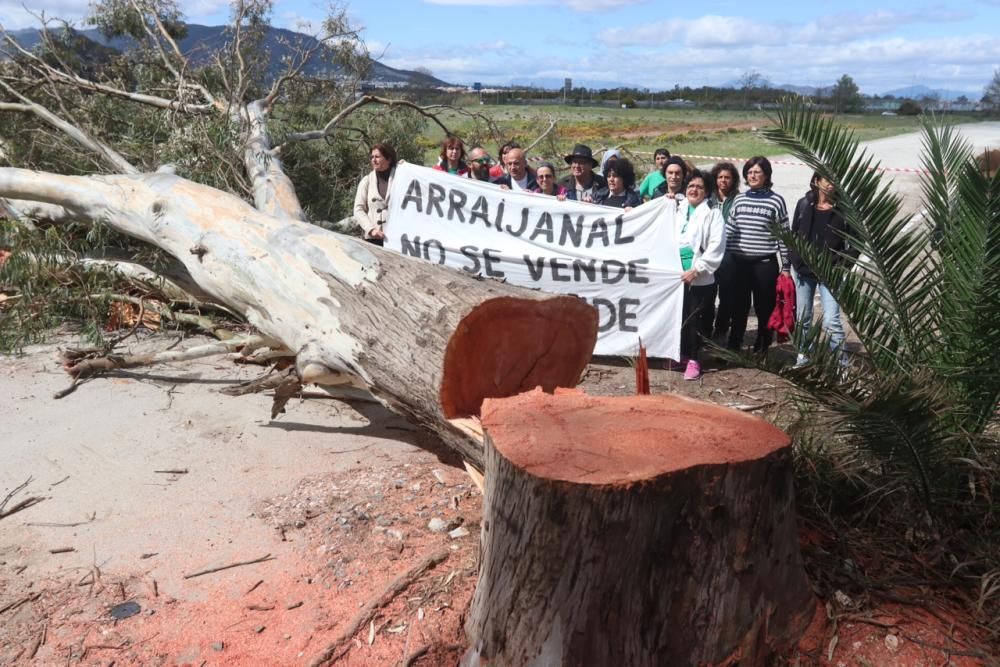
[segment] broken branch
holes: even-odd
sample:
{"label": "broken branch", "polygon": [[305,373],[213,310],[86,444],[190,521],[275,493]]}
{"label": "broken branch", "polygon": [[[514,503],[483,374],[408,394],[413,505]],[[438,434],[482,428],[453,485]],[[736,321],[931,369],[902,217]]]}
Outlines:
{"label": "broken branch", "polygon": [[254,564],[277,559],[269,554],[258,558],[246,561],[241,561],[217,567],[199,571],[189,574],[183,576],[184,579],[188,579],[237,567]]}
{"label": "broken branch", "polygon": [[234,352],[246,345],[253,346],[265,343],[267,339],[261,336],[249,336],[245,337],[236,337],[223,341],[218,341],[177,351],[170,350],[146,354],[126,355],[109,355],[66,365],[67,373],[76,378],[83,378],[97,373],[121,369],[126,369],[165,363],[185,361]]}
{"label": "broken branch", "polygon": [[0,520],[39,503],[45,499],[45,497],[36,496],[32,496],[20,501],[8,510],[5,509],[7,505],[14,496],[25,488],[34,479],[30,476],[26,481],[8,493],[0,504]]}
{"label": "broken branch", "polygon": [[371,600],[363,607],[340,635],[309,663],[309,667],[318,667],[332,663],[348,648],[344,646],[356,633],[359,629],[372,620],[376,611],[388,604],[426,572],[443,562],[448,558],[450,551],[442,550],[428,556],[404,573],[393,580],[379,596]]}

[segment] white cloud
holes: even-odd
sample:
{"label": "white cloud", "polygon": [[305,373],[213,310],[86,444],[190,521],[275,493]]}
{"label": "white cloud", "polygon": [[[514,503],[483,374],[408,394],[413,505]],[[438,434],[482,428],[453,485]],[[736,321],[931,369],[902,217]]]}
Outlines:
{"label": "white cloud", "polygon": [[370,56],[375,59],[380,61],[389,53],[390,44],[376,40],[366,39],[364,42]]}
{"label": "white cloud", "polygon": [[[79,26],[83,17],[88,13],[90,0],[59,0],[42,3],[31,3],[18,0],[0,0],[0,25],[9,30],[16,30],[26,28],[38,28],[42,26],[39,19],[43,14],[46,19],[52,19],[56,18],[70,21]],[[30,13],[26,7],[30,8]]]}
{"label": "white cloud", "polygon": [[[44,15],[48,19],[60,19],[71,22],[77,27],[84,27],[82,21],[90,12],[91,0],[43,0],[39,2],[30,2],[26,0],[0,0],[0,25],[9,30],[40,27],[39,16]],[[203,23],[207,21],[218,23],[220,14],[224,17],[228,14],[229,0],[181,0],[178,4],[180,11],[190,23]],[[30,12],[24,8],[30,8]]]}
{"label": "white cloud", "polygon": [[307,34],[317,34],[322,28],[321,21],[304,16],[296,12],[287,11],[276,14],[273,18],[272,22],[274,26]]}
{"label": "white cloud", "polygon": [[696,47],[733,47],[750,43],[749,35],[755,34],[762,35],[775,28],[762,25],[754,21],[736,17],[716,16],[709,15],[685,22],[685,45]]}
{"label": "white cloud", "polygon": [[682,32],[686,25],[685,21],[678,19],[649,23],[634,27],[616,27],[603,30],[597,36],[598,40],[609,46],[652,46],[666,44],[675,40]]}
{"label": "white cloud", "polygon": [[606,11],[643,3],[646,0],[565,0],[563,3],[569,8],[577,11],[586,12],[595,12]]}
{"label": "white cloud", "polygon": [[451,6],[490,7],[507,7],[531,5],[546,5],[552,3],[544,0],[540,1],[534,0],[424,0],[427,4]]}
{"label": "white cloud", "polygon": [[708,15],[694,19],[671,19],[628,28],[618,27],[602,30],[597,36],[598,40],[609,46],[654,46],[680,42],[687,46],[700,47],[730,47],[748,43],[750,34],[764,34],[773,28],[748,19],[736,17]]}
{"label": "white cloud", "polygon": [[[984,85],[991,73],[993,65],[1000,60],[1000,42],[991,35],[973,35],[964,37],[949,37],[918,39],[895,37],[835,43],[792,43],[784,45],[777,52],[771,44],[748,44],[734,60],[732,49],[715,48],[647,49],[636,55],[644,66],[624,80],[656,88],[670,88],[675,82],[696,87],[704,85],[719,85],[737,79],[742,72],[754,68],[773,83],[819,86],[832,85],[844,72],[852,76],[864,92],[872,93],[917,82],[936,87],[974,91]],[[673,77],[665,81],[661,73]],[[637,81],[635,75],[648,77]]]}
{"label": "white cloud", "polygon": [[423,0],[428,4],[451,6],[486,7],[502,7],[533,6],[538,7],[552,5],[561,5],[575,11],[584,12],[595,12],[608,11],[646,2],[646,0]]}
{"label": "white cloud", "polygon": [[483,42],[474,44],[470,47],[468,52],[471,54],[477,54],[480,56],[485,53],[501,52],[505,52],[511,49],[513,46],[506,41],[501,39],[488,42]]}

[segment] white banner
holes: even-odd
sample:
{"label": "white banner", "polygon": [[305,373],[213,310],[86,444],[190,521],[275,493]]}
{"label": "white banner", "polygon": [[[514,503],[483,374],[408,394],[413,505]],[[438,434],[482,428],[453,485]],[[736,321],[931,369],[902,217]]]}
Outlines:
{"label": "white banner", "polygon": [[475,274],[549,292],[577,295],[595,306],[599,315],[599,335],[594,354],[636,356],[640,337],[650,356],[678,358],[683,296],[679,253],[671,219],[677,204],[662,197],[628,211],[572,201],[559,201],[555,197],[501,189],[494,185],[406,163],[397,166],[390,197],[389,221],[385,227],[385,248]]}

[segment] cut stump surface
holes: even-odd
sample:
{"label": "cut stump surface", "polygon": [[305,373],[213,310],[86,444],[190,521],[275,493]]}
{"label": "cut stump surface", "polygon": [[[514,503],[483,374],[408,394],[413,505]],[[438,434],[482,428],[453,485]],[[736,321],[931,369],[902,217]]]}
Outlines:
{"label": "cut stump surface", "polygon": [[816,602],[803,568],[796,535],[789,436],[758,418],[714,405],[675,396],[596,397],[559,389],[554,396],[537,390],[517,397],[485,401],[481,415],[486,436],[486,483],[481,574],[466,627],[473,652],[497,665],[646,665],[765,664],[770,654],[794,646],[814,616]]}

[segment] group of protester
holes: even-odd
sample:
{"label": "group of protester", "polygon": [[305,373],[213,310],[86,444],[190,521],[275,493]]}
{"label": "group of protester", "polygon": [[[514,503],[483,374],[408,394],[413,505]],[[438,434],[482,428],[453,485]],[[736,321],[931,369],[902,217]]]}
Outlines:
{"label": "group of protester", "polygon": [[[737,351],[741,348],[752,303],[759,324],[752,350],[763,354],[774,338],[767,324],[776,304],[776,284],[781,273],[789,280],[793,271],[801,345],[796,365],[808,363],[808,332],[812,324],[814,296],[818,290],[823,308],[823,327],[841,364],[845,364],[844,332],[836,299],[799,254],[791,252],[773,230],[781,226],[803,237],[835,262],[850,261],[849,231],[839,210],[833,185],[815,173],[808,193],[798,202],[790,223],[784,199],[772,189],[772,166],[766,157],[754,156],[743,165],[742,178],[748,189],[740,192],[741,172],[730,162],[719,162],[708,172],[697,169],[662,147],[654,152],[655,169],[636,187],[635,167],[617,151],[607,151],[599,164],[590,147],[578,143],[564,158],[570,173],[557,182],[555,166],[546,160],[529,169],[523,148],[513,141],[499,147],[499,164],[479,145],[466,152],[462,140],[451,136],[444,141],[434,169],[506,188],[625,209],[662,197],[672,199],[684,286],[680,365],[688,381],[702,377],[700,350],[705,339],[712,338]],[[373,170],[360,181],[353,211],[368,241],[382,245],[388,208],[388,197],[398,159],[394,150],[386,144],[375,144],[369,153]]]}

